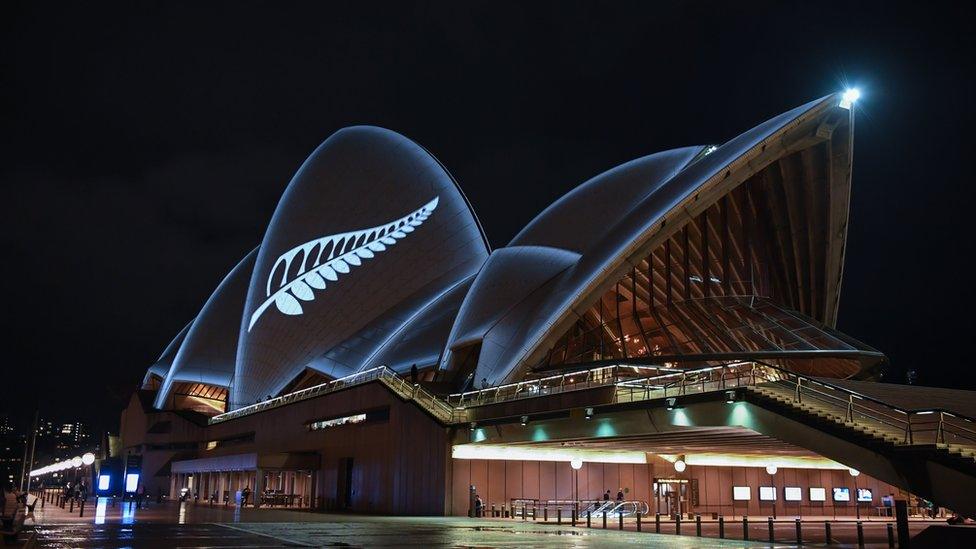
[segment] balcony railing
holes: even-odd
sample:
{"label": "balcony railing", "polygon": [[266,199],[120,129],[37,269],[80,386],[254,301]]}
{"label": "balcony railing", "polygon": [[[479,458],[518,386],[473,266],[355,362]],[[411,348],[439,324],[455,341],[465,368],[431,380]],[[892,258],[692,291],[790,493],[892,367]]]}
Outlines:
{"label": "balcony railing", "polygon": [[620,365],[606,366],[450,395],[444,401],[417,384],[410,383],[385,366],[381,366],[212,417],[208,423],[214,424],[313,398],[373,381],[379,381],[406,400],[412,400],[445,425],[467,422],[467,408],[598,388],[614,387],[609,400],[591,403],[596,406],[603,404],[644,401],[719,391],[730,391],[739,387],[762,386],[779,387],[797,405],[810,404],[843,419],[843,423],[867,427],[901,445],[933,445],[962,447],[968,451],[976,451],[976,419],[937,407],[908,410],[824,380],[802,375],[774,365],[756,361],[731,363],[685,370],[664,367]]}

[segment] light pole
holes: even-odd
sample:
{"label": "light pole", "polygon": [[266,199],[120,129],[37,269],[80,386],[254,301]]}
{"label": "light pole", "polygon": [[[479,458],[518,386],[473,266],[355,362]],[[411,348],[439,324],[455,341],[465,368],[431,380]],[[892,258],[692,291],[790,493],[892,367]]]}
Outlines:
{"label": "light pole", "polygon": [[574,471],[575,483],[574,492],[575,504],[578,508],[579,503],[578,484],[578,475],[583,463],[582,459],[578,457],[571,458],[570,464]]}
{"label": "light pole", "polygon": [[856,513],[856,517],[859,521],[860,517],[860,513],[859,511],[860,505],[860,501],[858,487],[857,482],[857,478],[861,472],[851,467],[849,470],[850,475],[853,477],[855,491],[854,496]]}
{"label": "light pole", "polygon": [[772,487],[774,491],[774,497],[772,501],[773,511],[773,518],[776,519],[777,518],[776,507],[776,502],[778,495],[776,489],[775,483],[774,476],[778,470],[777,466],[773,465],[768,465],[766,468],[766,472],[769,474]]}

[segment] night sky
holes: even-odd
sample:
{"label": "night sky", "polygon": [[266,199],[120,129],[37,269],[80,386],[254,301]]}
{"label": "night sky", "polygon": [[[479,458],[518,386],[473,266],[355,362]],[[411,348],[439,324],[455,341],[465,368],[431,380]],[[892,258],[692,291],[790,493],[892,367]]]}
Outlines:
{"label": "night sky", "polygon": [[116,431],[119,411],[147,368],[245,253],[259,243],[280,194],[304,158],[331,133],[350,124],[373,124],[399,131],[429,149],[458,178],[494,246],[501,246],[549,203],[589,177],[635,157],[679,146],[722,142],[776,114],[852,84],[863,90],[855,130],[853,202],[839,328],[890,356],[889,380],[902,382],[906,369],[917,369],[920,384],[976,389],[968,351],[974,340],[972,163],[974,3],[925,3],[901,12],[894,2],[656,2],[622,3],[322,2],[52,3],[4,1],[0,7],[2,239],[3,343],[0,412],[27,418],[39,404],[42,415],[93,421],[97,427]]}

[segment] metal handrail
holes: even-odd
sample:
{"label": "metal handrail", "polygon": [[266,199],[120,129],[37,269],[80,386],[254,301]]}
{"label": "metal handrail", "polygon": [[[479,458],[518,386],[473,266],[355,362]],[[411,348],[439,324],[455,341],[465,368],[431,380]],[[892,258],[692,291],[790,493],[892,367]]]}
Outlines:
{"label": "metal handrail", "polygon": [[[888,434],[902,433],[902,444],[951,444],[976,447],[976,419],[942,408],[907,410],[853,390],[761,361],[731,363],[688,370],[651,366],[612,365],[451,395],[443,400],[417,384],[411,384],[384,365],[212,417],[208,423],[213,424],[297,402],[368,382],[378,380],[405,399],[414,401],[442,422],[453,425],[465,421],[465,408],[600,387],[614,387],[613,402],[650,400],[769,383],[782,386],[793,394],[794,401],[801,405],[805,397],[831,407],[844,416],[844,421],[857,425],[867,420],[875,427],[895,429]],[[633,376],[655,370],[655,375]]]}
{"label": "metal handrail", "polygon": [[386,366],[379,366],[314,386],[211,417],[207,422],[211,425],[316,397],[343,389],[364,384],[375,380],[379,380],[404,398],[415,401],[443,422],[452,423],[458,421],[458,417],[451,406],[422,387],[408,383]]}

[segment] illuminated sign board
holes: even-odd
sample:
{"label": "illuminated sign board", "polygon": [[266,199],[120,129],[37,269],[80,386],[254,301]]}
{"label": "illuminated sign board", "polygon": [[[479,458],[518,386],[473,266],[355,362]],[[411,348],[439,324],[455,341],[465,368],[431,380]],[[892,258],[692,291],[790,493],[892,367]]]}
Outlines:
{"label": "illuminated sign board", "polygon": [[849,488],[843,487],[837,488],[836,486],[833,490],[833,500],[839,502],[846,502],[850,501],[850,492]]}
{"label": "illuminated sign board", "polygon": [[857,502],[869,502],[873,501],[873,492],[869,489],[857,489]]}
{"label": "illuminated sign board", "polygon": [[809,487],[809,500],[813,502],[813,501],[822,502],[826,500],[826,493],[825,488],[821,487]]}
{"label": "illuminated sign board", "polygon": [[771,486],[761,486],[759,489],[759,499],[762,501],[774,501],[777,499],[777,495],[776,488]]}
{"label": "illuminated sign board", "polygon": [[139,474],[134,473],[130,473],[125,475],[125,491],[128,493],[132,493],[136,492],[138,488],[139,478]]}
{"label": "illuminated sign board", "polygon": [[309,429],[313,431],[346,425],[365,423],[367,414],[363,413],[353,415],[330,419],[313,422],[309,424]]}
{"label": "illuminated sign board", "polygon": [[799,487],[784,487],[784,501],[802,501],[802,489]]}
{"label": "illuminated sign board", "polygon": [[99,475],[98,480],[98,490],[103,491],[109,490],[111,481],[110,475],[102,474],[104,475]]}
{"label": "illuminated sign board", "polygon": [[733,486],[733,501],[747,501],[751,499],[751,488],[747,486]]}

